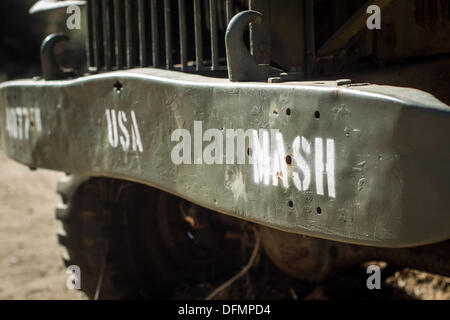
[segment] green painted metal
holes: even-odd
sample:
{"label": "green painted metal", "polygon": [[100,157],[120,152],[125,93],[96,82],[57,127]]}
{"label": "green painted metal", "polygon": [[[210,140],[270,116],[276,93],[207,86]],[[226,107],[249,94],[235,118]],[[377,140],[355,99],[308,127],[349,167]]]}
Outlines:
{"label": "green painted metal", "polygon": [[[382,247],[409,247],[450,239],[450,201],[447,195],[450,188],[449,150],[450,132],[450,108],[425,92],[411,89],[370,85],[352,85],[347,82],[232,83],[227,80],[148,68],[114,72],[62,81],[22,80],[0,84],[0,125],[4,148],[8,156],[28,166],[70,172],[78,175],[117,177],[153,186],[214,210],[286,231],[345,242]],[[311,155],[304,155],[313,176],[307,191],[300,191],[293,183],[294,172],[304,178],[304,174],[292,157],[286,158],[288,169],[288,187],[284,187],[282,175],[277,186],[256,183],[253,164],[173,164],[170,154],[177,143],[170,138],[175,129],[185,128],[192,134],[192,150],[194,154],[194,121],[202,121],[204,132],[212,127],[224,132],[228,129],[278,129],[283,138],[286,155],[293,156],[293,140],[301,136],[311,143]],[[327,141],[333,141],[335,158],[329,170],[335,173],[334,195],[328,173],[322,176],[324,195],[319,194],[314,175],[316,167],[315,156],[319,147],[316,138],[323,142],[323,158],[328,156]],[[108,126],[108,118],[114,115],[122,118],[122,125],[117,125],[117,139]]]}

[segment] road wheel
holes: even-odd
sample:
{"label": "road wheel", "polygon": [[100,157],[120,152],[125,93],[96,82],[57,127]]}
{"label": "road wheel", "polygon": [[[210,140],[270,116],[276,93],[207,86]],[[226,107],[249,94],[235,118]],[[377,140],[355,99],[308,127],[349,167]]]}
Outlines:
{"label": "road wheel", "polygon": [[[85,178],[66,176],[58,185],[57,189],[63,200],[56,210],[56,219],[61,220],[64,230],[58,234],[59,243],[66,248],[67,253],[64,259],[66,266],[75,265],[79,266],[81,271],[81,289],[92,299],[163,298],[177,297],[184,290],[203,282],[213,286],[220,283],[241,268],[244,259],[241,248],[241,221],[221,215],[159,190],[135,183],[110,178]],[[211,289],[207,285],[205,290]]]}

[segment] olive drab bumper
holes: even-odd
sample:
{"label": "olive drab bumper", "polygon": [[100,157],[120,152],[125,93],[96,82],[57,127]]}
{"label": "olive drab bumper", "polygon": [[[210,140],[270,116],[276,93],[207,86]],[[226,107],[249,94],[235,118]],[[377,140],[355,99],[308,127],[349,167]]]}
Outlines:
{"label": "olive drab bumper", "polygon": [[28,166],[70,172],[79,175],[115,177],[150,185],[216,211],[286,231],[345,242],[382,247],[409,247],[450,239],[450,201],[448,195],[450,188],[450,108],[427,93],[412,89],[370,85],[357,85],[346,82],[231,83],[227,80],[149,68],[114,72],[61,81],[23,80],[7,82],[0,85],[0,125],[4,149],[9,157]]}

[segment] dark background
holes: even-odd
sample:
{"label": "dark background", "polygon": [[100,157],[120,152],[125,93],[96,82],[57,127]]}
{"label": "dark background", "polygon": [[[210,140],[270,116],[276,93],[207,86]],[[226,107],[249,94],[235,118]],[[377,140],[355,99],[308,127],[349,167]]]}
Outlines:
{"label": "dark background", "polygon": [[34,4],[35,0],[0,0],[0,7],[0,81],[4,81],[17,78],[30,77],[35,76],[40,74],[39,50],[41,40],[45,37],[45,31],[47,27],[47,23],[38,15],[30,15],[28,12],[29,8]]}
{"label": "dark background", "polygon": [[71,40],[67,43],[58,44],[55,49],[55,55],[62,66],[69,67],[75,67],[79,70],[80,64],[84,64],[84,60],[83,25],[81,31],[76,30],[72,31],[68,30],[65,24],[68,16],[64,9],[59,9],[52,12],[42,12],[31,15],[29,10],[37,0],[0,0],[0,82],[20,78],[30,78],[41,74],[40,63],[40,45],[47,35],[56,32],[62,32],[68,35]]}

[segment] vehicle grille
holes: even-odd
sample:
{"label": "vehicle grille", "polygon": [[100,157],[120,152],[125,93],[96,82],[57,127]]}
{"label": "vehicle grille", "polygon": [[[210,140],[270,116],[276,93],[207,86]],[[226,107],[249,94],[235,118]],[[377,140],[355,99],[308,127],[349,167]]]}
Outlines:
{"label": "vehicle grille", "polygon": [[236,0],[105,0],[87,0],[87,23],[88,27],[87,44],[87,55],[89,71],[93,73],[104,71],[141,67],[153,67],[179,70],[189,72],[226,70],[226,57],[224,39],[227,24],[234,14],[245,9],[247,1]]}

